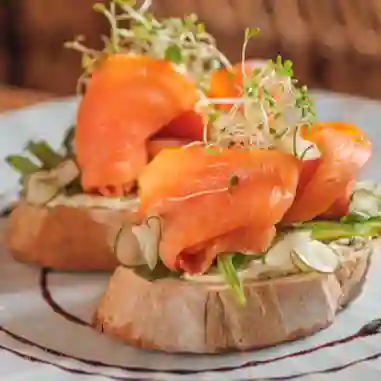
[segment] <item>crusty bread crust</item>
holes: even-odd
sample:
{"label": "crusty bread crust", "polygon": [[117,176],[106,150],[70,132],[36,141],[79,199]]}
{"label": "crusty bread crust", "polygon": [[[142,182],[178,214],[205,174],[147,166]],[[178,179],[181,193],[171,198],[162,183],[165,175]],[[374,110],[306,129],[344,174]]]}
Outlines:
{"label": "crusty bread crust", "polygon": [[60,270],[88,271],[93,270],[114,270],[118,264],[114,251],[114,243],[117,235],[122,226],[133,221],[132,213],[127,210],[118,210],[102,208],[76,207],[61,205],[51,207],[35,206],[21,201],[8,218],[6,233],[6,245],[16,260]]}
{"label": "crusty bread crust", "polygon": [[358,294],[367,273],[371,250],[367,248],[342,264],[335,274],[320,274],[316,273],[300,274],[268,280],[244,282],[247,301],[246,307],[239,306],[225,285],[205,284],[171,278],[149,281],[139,276],[133,271],[124,267],[118,267],[113,276],[95,314],[93,324],[97,329],[138,347],[171,352],[214,353],[233,350],[241,351],[270,346],[304,337],[329,326],[333,321],[338,311]]}

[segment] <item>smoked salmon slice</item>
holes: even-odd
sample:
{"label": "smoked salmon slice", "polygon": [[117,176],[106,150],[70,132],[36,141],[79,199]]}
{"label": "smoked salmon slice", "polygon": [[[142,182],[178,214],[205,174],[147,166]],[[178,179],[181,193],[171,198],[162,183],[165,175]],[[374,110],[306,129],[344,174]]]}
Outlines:
{"label": "smoked salmon slice", "polygon": [[[231,68],[223,68],[219,70],[212,73],[211,78],[210,85],[210,89],[208,95],[211,98],[240,98],[243,93],[243,79],[242,64],[240,63],[235,65]],[[229,110],[234,104],[222,104],[218,106],[222,109]],[[253,69],[250,64],[245,64],[245,71],[248,75]]]}
{"label": "smoked salmon slice", "polygon": [[158,132],[154,137],[163,138],[175,138],[188,140],[195,141],[203,141],[203,132],[204,128],[203,117],[198,113],[194,110],[188,110],[170,122],[160,130]]}
{"label": "smoked salmon slice", "polygon": [[370,158],[372,149],[370,141],[364,132],[355,126],[341,122],[324,122],[302,130],[302,134],[305,139],[315,143],[321,152],[321,158],[307,164],[306,168],[302,170],[301,177],[294,202],[283,219],[284,224],[310,220],[325,213],[347,193],[351,182],[356,178],[359,171]]}
{"label": "smoked salmon slice", "polygon": [[[354,184],[354,180],[352,180],[347,186],[344,191],[332,205],[318,217],[331,219],[336,218],[340,218],[348,214],[349,208],[350,199],[352,191],[352,188]],[[301,194],[306,186],[308,184],[315,173],[321,161],[320,157],[315,159],[312,159],[303,161],[302,166],[300,177],[297,189],[297,194]]]}
{"label": "smoked salmon slice", "polygon": [[[272,183],[282,184],[294,179],[294,171],[296,163],[299,170],[300,162],[294,156],[273,150],[250,150],[225,148],[215,151],[218,153],[209,153],[201,143],[178,149],[162,150],[143,171],[139,177],[141,208],[144,212],[151,210],[160,213],[166,212],[174,207],[178,208],[180,202],[196,198],[201,195],[216,194],[229,194],[230,188],[239,189],[249,180],[256,181],[260,185],[260,179],[272,178]],[[289,176],[284,169],[291,168]],[[232,186],[237,180],[239,186]]]}
{"label": "smoked salmon slice", "polygon": [[241,227],[254,225],[258,229],[272,226],[279,222],[293,201],[298,181],[300,161],[293,156],[281,152],[268,150],[247,150],[225,149],[216,154],[209,154],[202,145],[174,150],[164,150],[146,167],[139,178],[139,192],[142,213],[156,214],[163,218],[163,233],[160,248],[160,254],[163,261],[171,270],[178,266],[178,256],[188,249],[230,232]]}
{"label": "smoked salmon slice", "polygon": [[145,144],[126,150],[124,159],[118,155],[109,157],[109,162],[113,165],[104,165],[94,160],[88,164],[82,174],[81,182],[85,190],[93,192],[93,191],[97,191],[105,196],[118,196],[120,197],[130,192],[135,185],[135,180],[148,162],[147,150]]}
{"label": "smoked salmon slice", "polygon": [[152,139],[147,142],[147,151],[149,160],[152,160],[156,155],[157,157],[158,153],[165,149],[172,148],[178,148],[186,145],[192,142],[190,140],[171,138],[154,138],[156,139]]}
{"label": "smoked salmon slice", "polygon": [[[103,61],[90,80],[78,111],[75,143],[78,162],[83,174],[82,183],[84,190],[104,189],[108,187],[119,189],[134,180],[142,167],[134,166],[143,162],[141,149],[147,138],[154,134],[164,126],[189,109],[193,109],[198,98],[195,83],[177,72],[169,61],[155,59],[150,57],[118,54],[111,56]],[[117,176],[113,177],[116,172]]]}
{"label": "smoked salmon slice", "polygon": [[335,219],[340,218],[345,216],[349,214],[349,209],[353,187],[355,180],[352,180],[347,186],[344,191],[339,197],[323,214],[318,217],[329,219]]}
{"label": "smoked salmon slice", "polygon": [[208,270],[218,255],[225,253],[233,253],[237,252],[245,254],[264,253],[270,246],[276,234],[275,226],[260,228],[255,224],[245,227],[239,228],[225,235],[216,238],[204,244],[204,248],[197,250],[184,250],[177,258],[176,268],[180,268],[190,274],[201,274]]}

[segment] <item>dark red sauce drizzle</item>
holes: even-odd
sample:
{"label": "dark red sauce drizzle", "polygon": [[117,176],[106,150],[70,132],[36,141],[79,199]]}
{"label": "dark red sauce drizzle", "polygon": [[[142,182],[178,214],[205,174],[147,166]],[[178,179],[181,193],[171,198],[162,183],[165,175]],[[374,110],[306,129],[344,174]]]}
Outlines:
{"label": "dark red sauce drizzle", "polygon": [[87,322],[63,309],[53,298],[48,287],[47,280],[48,282],[48,273],[51,271],[48,269],[42,269],[40,275],[40,288],[42,297],[45,301],[51,308],[54,312],[60,315],[70,322],[84,326],[89,326],[91,325]]}
{"label": "dark red sauce drizzle", "polygon": [[[18,351],[4,346],[0,345],[0,350],[4,350],[17,356],[18,357],[31,362],[52,366],[61,370],[74,374],[90,376],[99,376],[99,372],[91,372],[83,370],[72,368],[65,366],[48,362],[48,361],[29,356]],[[110,380],[131,381],[137,381],[133,378],[121,377],[107,376]],[[13,335],[9,335],[11,336],[21,343],[25,342],[20,337]],[[0,331],[4,332],[8,334],[9,332],[0,327]],[[142,379],[142,381],[149,381],[151,380],[146,380]]]}

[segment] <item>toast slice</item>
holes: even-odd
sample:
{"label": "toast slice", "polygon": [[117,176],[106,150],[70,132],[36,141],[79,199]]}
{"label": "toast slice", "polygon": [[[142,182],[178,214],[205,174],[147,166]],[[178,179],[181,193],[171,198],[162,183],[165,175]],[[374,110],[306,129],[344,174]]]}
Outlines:
{"label": "toast slice", "polygon": [[133,211],[134,201],[130,200],[122,202],[112,201],[105,198],[82,195],[71,197],[62,196],[45,205],[33,205],[21,200],[9,216],[6,232],[6,246],[16,260],[59,270],[88,271],[101,270],[114,270],[119,263],[114,252],[114,246],[117,234],[123,227],[134,222],[135,215]]}
{"label": "toast slice", "polygon": [[194,282],[177,278],[165,278],[151,281],[138,275],[134,270],[123,267],[118,267],[111,279],[95,314],[93,323],[96,329],[118,338],[134,346],[168,352],[213,353],[236,350],[241,351],[270,346],[308,336],[329,326],[334,321],[336,314],[360,293],[366,276],[371,256],[372,244],[366,241],[359,247],[342,247],[343,258],[340,267],[332,275],[313,272],[273,277],[269,279],[250,279],[243,281],[247,302],[244,307],[237,303],[227,286],[223,284]]}

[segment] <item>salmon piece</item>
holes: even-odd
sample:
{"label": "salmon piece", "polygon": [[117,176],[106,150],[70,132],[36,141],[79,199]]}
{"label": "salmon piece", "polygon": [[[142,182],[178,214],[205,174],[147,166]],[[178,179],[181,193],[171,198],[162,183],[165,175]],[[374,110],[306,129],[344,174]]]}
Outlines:
{"label": "salmon piece", "polygon": [[189,109],[193,109],[198,98],[194,82],[182,75],[176,72],[170,62],[149,57],[116,54],[106,59],[94,73],[89,83],[78,110],[75,143],[78,162],[83,174],[82,182],[85,190],[113,188],[120,189],[135,179],[141,168],[133,167],[137,163],[141,164],[141,160],[132,158],[136,155],[141,159],[141,153],[135,153],[136,149],[143,146],[148,138],[174,119]]}
{"label": "salmon piece", "polygon": [[[164,213],[173,208],[178,208],[180,203],[203,195],[230,194],[230,188],[232,181],[237,180],[239,185],[244,185],[248,180],[256,182],[260,179],[270,179],[273,184],[281,185],[295,179],[295,168],[300,168],[300,161],[291,155],[273,150],[262,150],[224,149],[214,153],[209,153],[202,144],[177,149],[163,150],[154,159],[143,171],[139,177],[141,208],[145,213],[149,210],[159,213]],[[290,176],[285,172],[284,168],[290,169]],[[242,187],[234,185],[234,189]]]}
{"label": "salmon piece", "polygon": [[162,150],[172,148],[178,148],[186,145],[190,143],[192,141],[183,139],[167,138],[154,138],[156,139],[152,139],[147,142],[147,148],[148,156],[149,160],[151,160],[161,152]]}
{"label": "salmon piece", "polygon": [[182,252],[177,258],[177,262],[176,267],[181,269],[190,274],[201,274],[207,271],[214,262],[217,256],[222,253],[232,253],[236,252],[243,253],[264,253],[270,246],[276,234],[275,226],[260,228],[255,224],[245,227],[239,228],[225,235],[216,238],[206,243],[202,249],[196,250],[189,249]]}
{"label": "salmon piece", "polygon": [[[350,198],[352,193],[352,189],[355,181],[353,179],[347,186],[344,191],[332,205],[318,217],[330,219],[339,218],[344,216],[348,214],[349,208]],[[304,189],[311,179],[316,171],[321,161],[320,157],[315,159],[307,160],[303,162],[301,173],[297,190],[297,194],[302,193]]]}
{"label": "salmon piece", "polygon": [[302,170],[301,177],[301,185],[298,187],[296,196],[293,204],[286,214],[283,220],[284,223],[292,223],[302,221],[307,221],[324,214],[332,206],[342,198],[346,193],[350,183],[357,177],[359,171],[370,158],[372,149],[370,141],[364,132],[355,126],[341,122],[327,122],[314,125],[308,132],[307,127],[301,131],[304,138],[316,144],[321,152],[321,158],[316,162],[308,164],[309,168]]}
{"label": "salmon piece", "polygon": [[319,166],[321,162],[321,158],[316,158],[314,159],[306,160],[302,162],[301,171],[298,185],[297,190],[297,194],[298,194],[302,193],[309,182],[314,175]]}
{"label": "salmon piece", "polygon": [[350,204],[353,187],[355,180],[352,180],[347,186],[344,191],[342,195],[330,206],[328,210],[323,213],[320,217],[328,219],[336,219],[348,215],[349,211],[349,206]]}
{"label": "salmon piece", "polygon": [[194,110],[188,110],[170,122],[159,131],[155,136],[159,138],[175,138],[193,141],[203,141],[203,132],[204,128],[203,119],[201,115]]}
{"label": "salmon piece", "polygon": [[[208,95],[211,98],[240,98],[243,93],[243,81],[242,64],[241,63],[234,65],[231,69],[223,68],[219,70],[212,73],[210,84],[210,89]],[[218,106],[222,109],[229,110],[234,104],[222,104]],[[246,74],[250,74],[253,69],[250,65],[245,65],[245,70]]]}
{"label": "salmon piece", "polygon": [[137,185],[135,180],[148,162],[147,150],[144,144],[133,149],[126,150],[124,158],[125,159],[116,157],[112,162],[112,165],[103,165],[99,166],[98,162],[94,161],[88,164],[85,171],[83,171],[81,181],[83,187],[86,191],[93,192],[98,192],[105,196],[118,196],[120,197],[128,193]]}
{"label": "salmon piece", "polygon": [[189,148],[163,151],[145,168],[139,179],[139,192],[142,213],[152,213],[163,217],[163,232],[160,248],[160,254],[163,261],[169,268],[174,269],[178,263],[177,257],[186,250],[242,227],[255,225],[259,229],[272,226],[279,222],[293,201],[298,181],[300,161],[291,155],[276,151],[264,150],[240,150],[226,149],[217,154],[210,154],[201,146],[194,146]]}

